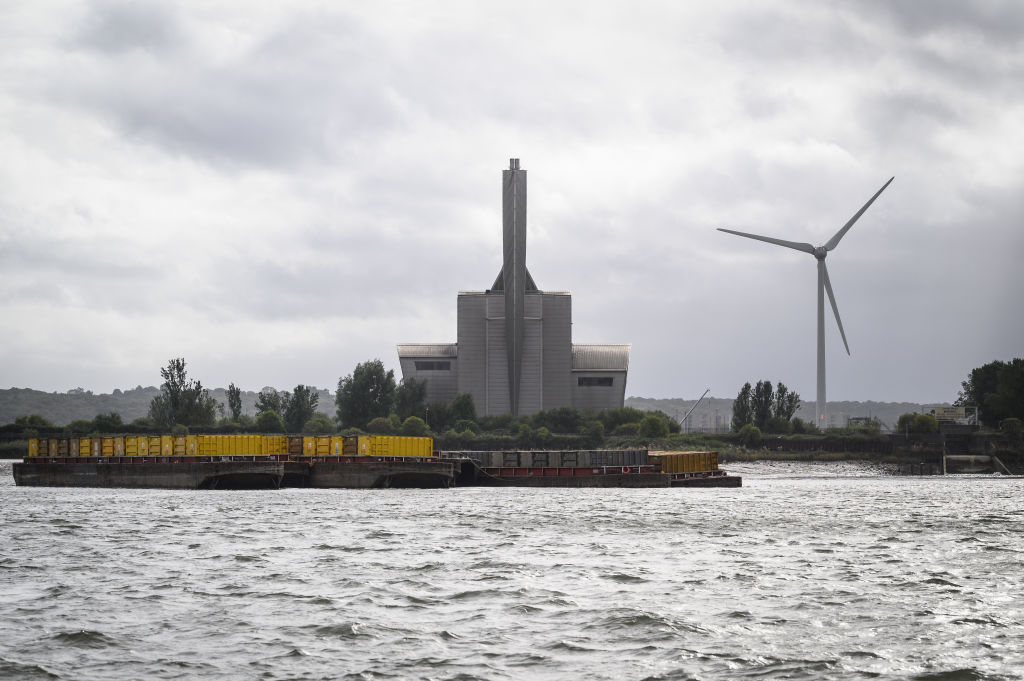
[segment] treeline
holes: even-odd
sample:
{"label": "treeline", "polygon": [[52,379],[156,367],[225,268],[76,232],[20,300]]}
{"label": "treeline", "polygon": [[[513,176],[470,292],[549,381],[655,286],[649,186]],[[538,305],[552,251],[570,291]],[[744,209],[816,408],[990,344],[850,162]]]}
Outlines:
{"label": "treeline", "polygon": [[397,384],[392,370],[386,371],[379,359],[358,364],[352,373],[339,379],[332,416],[324,411],[320,398],[324,391],[300,384],[289,392],[266,388],[256,395],[254,417],[243,412],[242,393],[233,383],[226,389],[224,402],[216,399],[200,381],[189,376],[184,358],[175,358],[159,371],[164,382],[150,400],[146,415],[127,422],[116,412],[102,413],[90,419],[74,419],[62,424],[37,414],[21,416],[0,430],[7,438],[46,436],[72,436],[160,432],[183,433],[243,433],[372,434],[432,435],[446,448],[548,447],[553,448],[598,447],[609,437],[650,442],[680,431],[679,423],[662,411],[645,411],[628,407],[601,411],[583,410],[563,407],[523,417],[478,415],[471,394],[458,395],[451,403],[426,403],[426,382],[409,379]]}
{"label": "treeline", "polygon": [[[526,416],[514,417],[510,415],[479,416],[471,394],[459,394],[449,403],[426,403],[426,382],[407,378],[396,384],[393,370],[385,371],[380,359],[358,364],[352,374],[341,379],[336,393],[336,421],[339,427],[383,434],[423,435],[431,432],[440,437],[446,447],[469,446],[493,449],[500,443],[521,446],[553,446],[557,440],[561,446],[599,446],[608,435],[652,440],[680,431],[679,423],[662,411],[647,412],[627,407],[600,411],[584,410],[562,407]],[[496,440],[491,445],[485,440]]]}

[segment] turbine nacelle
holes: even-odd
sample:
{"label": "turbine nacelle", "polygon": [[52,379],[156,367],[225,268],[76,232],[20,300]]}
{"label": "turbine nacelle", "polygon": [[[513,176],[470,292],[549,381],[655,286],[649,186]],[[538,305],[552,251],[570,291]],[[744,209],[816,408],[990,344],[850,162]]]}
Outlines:
{"label": "turbine nacelle", "polygon": [[828,253],[828,249],[824,246],[819,246],[814,248],[813,253],[812,253],[817,260],[823,261],[826,257]]}

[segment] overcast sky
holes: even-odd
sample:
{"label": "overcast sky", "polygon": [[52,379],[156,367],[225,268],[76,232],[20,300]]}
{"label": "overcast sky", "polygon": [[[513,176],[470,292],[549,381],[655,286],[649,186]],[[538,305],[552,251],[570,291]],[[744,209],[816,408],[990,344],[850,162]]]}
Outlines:
{"label": "overcast sky", "polygon": [[501,267],[501,171],[514,156],[529,173],[528,265],[539,288],[573,292],[574,343],[632,343],[627,395],[658,397],[734,396],[744,381],[781,380],[811,402],[815,391],[816,268],[812,256],[715,231],[723,227],[817,245],[825,242],[893,175],[896,179],[828,257],[829,272],[852,353],[847,357],[831,314],[826,325],[828,396],[832,400],[950,401],[972,367],[1024,355],[1024,85],[1024,4],[1017,2],[387,2],[5,2],[0,9],[0,387],[101,391],[160,383],[159,368],[178,355],[207,387],[334,386],[361,361],[378,357],[400,377],[395,345],[404,342],[455,342],[457,292],[489,287]]}

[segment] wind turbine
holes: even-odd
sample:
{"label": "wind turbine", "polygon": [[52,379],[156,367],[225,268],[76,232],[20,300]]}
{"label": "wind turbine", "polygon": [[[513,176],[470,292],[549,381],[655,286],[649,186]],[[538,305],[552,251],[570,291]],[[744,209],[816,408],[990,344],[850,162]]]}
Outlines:
{"label": "wind turbine", "polygon": [[824,299],[826,291],[846,350],[850,354],[849,348],[829,278],[825,261],[828,252],[834,250],[841,240],[854,224],[888,186],[894,180],[892,176],[864,205],[828,242],[821,246],[815,247],[808,243],[794,242],[721,228],[720,231],[793,249],[813,255],[817,261],[818,280],[817,313],[817,385],[816,408],[817,427],[823,430],[825,423],[826,394],[825,381]]}

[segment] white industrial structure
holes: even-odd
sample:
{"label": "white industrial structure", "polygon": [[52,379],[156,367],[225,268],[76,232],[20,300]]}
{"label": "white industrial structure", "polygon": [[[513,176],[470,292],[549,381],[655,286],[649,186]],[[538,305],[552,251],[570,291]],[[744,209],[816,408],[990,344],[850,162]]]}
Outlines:
{"label": "white industrial structure", "polygon": [[398,351],[403,377],[427,381],[427,402],[449,402],[458,394],[472,394],[478,415],[525,415],[564,406],[598,410],[623,406],[630,351],[630,345],[592,345],[572,343],[571,295],[567,292],[540,291],[526,267],[526,170],[519,168],[519,159],[511,159],[509,169],[503,171],[503,260],[501,270],[489,290],[459,292],[457,311],[457,342],[440,344],[399,344]]}

